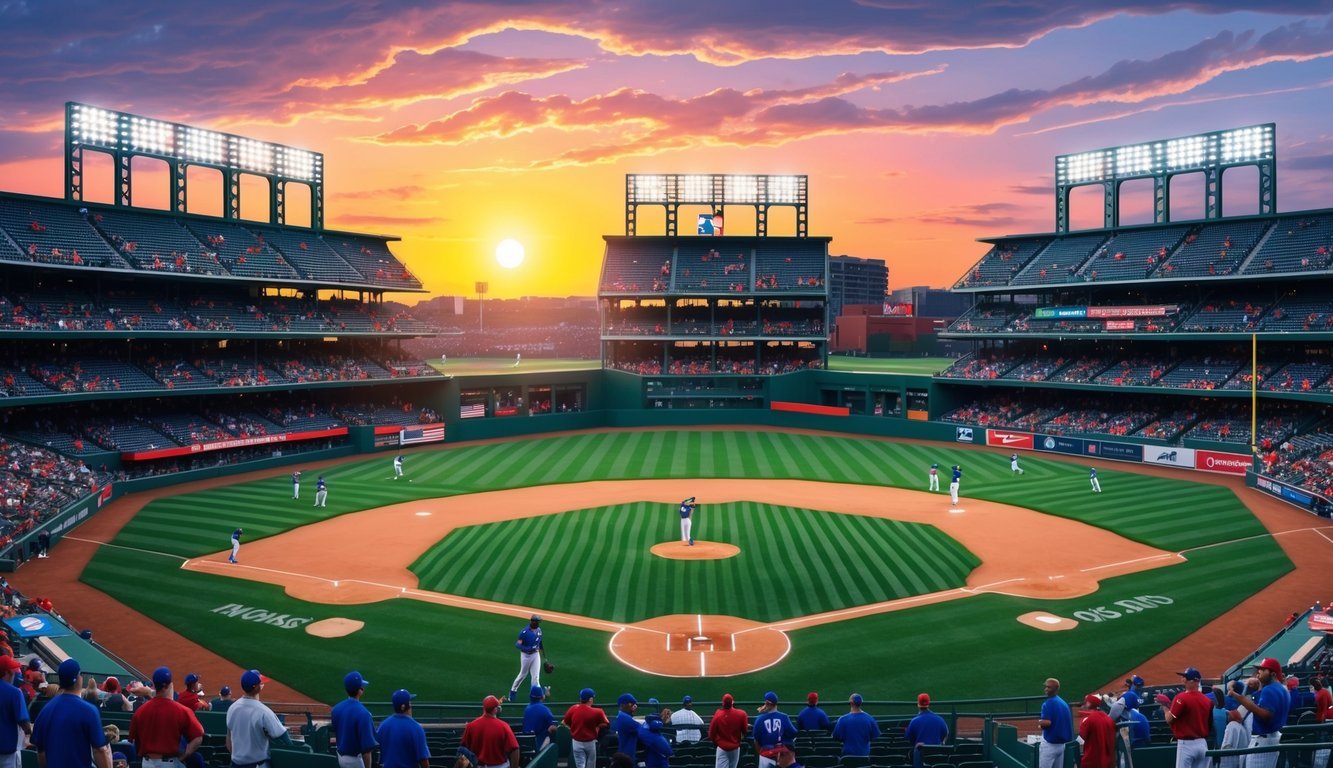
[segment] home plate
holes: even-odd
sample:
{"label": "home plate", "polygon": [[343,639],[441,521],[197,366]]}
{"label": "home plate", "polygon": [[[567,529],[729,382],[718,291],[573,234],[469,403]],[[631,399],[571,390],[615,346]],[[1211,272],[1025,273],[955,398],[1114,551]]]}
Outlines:
{"label": "home plate", "polygon": [[1079,623],[1074,620],[1058,616],[1045,611],[1033,611],[1021,615],[1016,619],[1025,625],[1046,631],[1061,631],[1075,628]]}
{"label": "home plate", "polygon": [[950,514],[957,514],[964,513],[966,509],[958,508],[952,508],[949,510]]}
{"label": "home plate", "polygon": [[416,516],[423,517],[431,516],[432,513],[428,511],[420,511],[415,513]]}

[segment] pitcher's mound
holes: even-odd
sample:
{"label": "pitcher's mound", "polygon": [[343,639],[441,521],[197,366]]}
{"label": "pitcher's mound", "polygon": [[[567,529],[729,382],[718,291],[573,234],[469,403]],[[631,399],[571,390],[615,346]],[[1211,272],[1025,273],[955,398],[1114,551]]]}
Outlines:
{"label": "pitcher's mound", "polygon": [[347,636],[359,630],[365,626],[363,621],[344,618],[329,618],[309,624],[305,628],[306,632],[317,637],[330,638]]}
{"label": "pitcher's mound", "polygon": [[653,555],[670,559],[685,560],[704,560],[723,559],[733,557],[740,553],[739,547],[726,543],[695,540],[694,544],[690,545],[680,541],[665,542],[654,545],[650,550]]}

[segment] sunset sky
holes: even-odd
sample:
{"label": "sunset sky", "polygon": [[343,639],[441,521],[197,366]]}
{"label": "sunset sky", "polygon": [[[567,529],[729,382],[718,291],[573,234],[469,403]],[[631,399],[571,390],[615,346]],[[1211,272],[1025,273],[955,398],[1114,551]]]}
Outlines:
{"label": "sunset sky", "polygon": [[[79,101],[318,150],[325,154],[327,226],[402,236],[395,250],[435,295],[471,294],[474,280],[489,280],[492,296],[595,294],[604,234],[623,234],[625,173],[801,173],[810,176],[810,233],[833,237],[831,252],[886,260],[892,287],[949,284],[985,251],[974,238],[1054,229],[1053,158],[1057,154],[1266,122],[1278,123],[1279,210],[1333,207],[1333,1],[1179,2],[888,0],[476,2],[451,3],[362,0],[107,3],[60,0],[0,0],[0,190],[62,195],[63,103]],[[1255,212],[1255,171],[1243,168],[1228,176],[1226,213]],[[1185,178],[1173,191],[1177,219],[1202,213],[1202,184]],[[139,204],[164,206],[166,179],[148,166],[136,176]],[[528,259],[514,271],[497,265],[494,247],[507,237],[525,244]],[[1150,184],[1143,182],[1126,202],[1129,223],[1150,220]],[[1076,195],[1075,226],[1100,225],[1100,197]],[[110,162],[90,168],[89,199],[111,199]],[[190,209],[217,215],[219,191],[198,184]],[[729,208],[728,234],[753,232],[751,217]],[[661,232],[659,215],[648,217],[640,233]],[[790,214],[777,215],[776,234],[792,230]]]}

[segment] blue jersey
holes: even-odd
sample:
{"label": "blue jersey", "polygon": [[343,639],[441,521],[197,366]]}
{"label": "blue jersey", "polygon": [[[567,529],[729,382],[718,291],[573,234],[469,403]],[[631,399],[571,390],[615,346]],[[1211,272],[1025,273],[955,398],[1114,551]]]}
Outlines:
{"label": "blue jersey", "polygon": [[660,733],[645,725],[640,727],[637,737],[644,747],[644,761],[646,768],[669,768],[669,759],[673,754],[673,750],[668,740]]}
{"label": "blue jersey", "polygon": [[1097,472],[1095,468],[1090,468],[1090,479],[1096,479],[1097,477]]}
{"label": "blue jersey", "polygon": [[400,455],[395,457],[394,462],[394,466],[401,469],[403,462],[403,457]]}
{"label": "blue jersey", "polygon": [[518,633],[518,638],[515,644],[524,654],[530,654],[542,648],[542,631],[540,627],[534,629],[530,627],[526,627]]}
{"label": "blue jersey", "polygon": [[913,748],[913,765],[921,765],[920,751],[914,749],[919,745],[931,746],[943,744],[949,733],[947,724],[941,716],[929,710],[924,710],[911,720],[905,730],[906,739]]}
{"label": "blue jersey", "polygon": [[832,734],[833,738],[843,742],[842,754],[853,756],[868,756],[870,752],[870,742],[880,736],[880,730],[877,723],[872,716],[864,712],[852,712],[840,717],[834,727]]}
{"label": "blue jersey", "polygon": [[1019,457],[1016,453],[1011,455],[1011,462],[1017,462]]}
{"label": "blue jersey", "polygon": [[756,742],[760,751],[772,748],[781,743],[791,747],[797,732],[795,727],[788,716],[784,713],[775,710],[758,715],[754,720],[752,728],[752,737]]}
{"label": "blue jersey", "polygon": [[962,474],[961,469],[956,466],[952,468],[952,482],[959,482],[961,478]]}
{"label": "blue jersey", "polygon": [[1072,714],[1068,704],[1057,696],[1050,696],[1044,702],[1041,709],[1040,719],[1047,720],[1051,723],[1049,727],[1042,729],[1042,737],[1044,741],[1056,744],[1063,744],[1073,739]]}
{"label": "blue jersey", "polygon": [[540,750],[550,736],[549,727],[555,723],[554,715],[544,703],[537,701],[529,704],[524,710],[522,728],[523,733],[532,733],[536,735],[535,743],[536,749]]}
{"label": "blue jersey", "polygon": [[798,713],[796,721],[797,727],[801,730],[820,730],[827,731],[831,729],[831,723],[825,711],[816,706],[807,706]]}
{"label": "blue jersey", "polygon": [[1271,717],[1266,721],[1262,719],[1256,714],[1252,724],[1252,733],[1261,736],[1271,734],[1281,730],[1285,726],[1290,708],[1290,693],[1285,686],[1274,681],[1262,687],[1254,701],[1258,706],[1267,710],[1271,713]]}
{"label": "blue jersey", "polygon": [[1130,722],[1130,728],[1131,746],[1136,748],[1151,746],[1151,731],[1149,722],[1146,716],[1137,709],[1126,709],[1125,716]]}
{"label": "blue jersey", "polygon": [[622,752],[636,760],[639,724],[634,717],[622,709],[611,724],[618,738],[618,747],[617,751]]}
{"label": "blue jersey", "polygon": [[336,738],[338,754],[348,756],[358,756],[378,746],[371,714],[359,700],[349,697],[333,707],[331,715],[332,729]]}
{"label": "blue jersey", "polygon": [[299,484],[300,477],[301,473],[298,471],[292,473],[291,479],[294,486]]}
{"label": "blue jersey", "polygon": [[33,727],[31,741],[39,753],[45,753],[47,768],[89,768],[92,764],[91,751],[107,744],[98,709],[75,694],[61,693],[52,698],[41,710]]}
{"label": "blue jersey", "polygon": [[242,529],[237,528],[233,532],[231,536],[233,541],[239,541],[241,537],[242,533]]}
{"label": "blue jersey", "polygon": [[381,768],[419,768],[420,761],[431,757],[422,726],[409,716],[402,713],[397,713],[384,719],[377,734],[381,747]]}
{"label": "blue jersey", "polygon": [[326,491],[326,483],[321,477],[317,482],[317,491]]}
{"label": "blue jersey", "polygon": [[691,516],[693,505],[682,503],[679,509],[681,519],[689,518]]}
{"label": "blue jersey", "polygon": [[[26,703],[26,698],[23,692],[13,685],[0,685],[0,712],[4,713],[3,719],[14,725],[30,720],[29,712]],[[0,728],[0,754],[11,755],[18,751],[20,746],[17,739],[18,727]]]}

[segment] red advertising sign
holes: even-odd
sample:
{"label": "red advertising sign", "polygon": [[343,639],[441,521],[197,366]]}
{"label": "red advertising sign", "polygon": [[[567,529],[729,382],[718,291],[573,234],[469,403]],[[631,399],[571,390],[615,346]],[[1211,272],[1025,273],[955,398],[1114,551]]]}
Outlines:
{"label": "red advertising sign", "polygon": [[883,302],[883,315],[888,316],[913,316],[914,306],[912,303],[905,303]]}
{"label": "red advertising sign", "polygon": [[1333,617],[1327,613],[1323,612],[1312,612],[1307,620],[1307,624],[1308,628],[1314,631],[1333,632]]}
{"label": "red advertising sign", "polygon": [[347,426],[327,429],[246,437],[161,449],[151,449],[144,451],[122,452],[121,457],[125,460],[141,460],[163,458],[242,447],[309,440],[346,435],[348,431]]}
{"label": "red advertising sign", "polygon": [[1177,312],[1179,308],[1177,305],[1160,305],[1156,306],[1089,306],[1087,310],[1087,318],[1121,318],[1144,317],[1160,317]]}
{"label": "red advertising sign", "polygon": [[1105,323],[1105,329],[1108,331],[1133,331],[1135,328],[1135,320],[1107,320]]}
{"label": "red advertising sign", "polygon": [[986,445],[1017,449],[1023,449],[1032,450],[1034,446],[1032,433],[1006,431],[1004,430],[986,429]]}
{"label": "red advertising sign", "polygon": [[1252,458],[1247,454],[1238,454],[1199,449],[1195,453],[1195,470],[1238,475],[1243,475],[1252,468]]}

